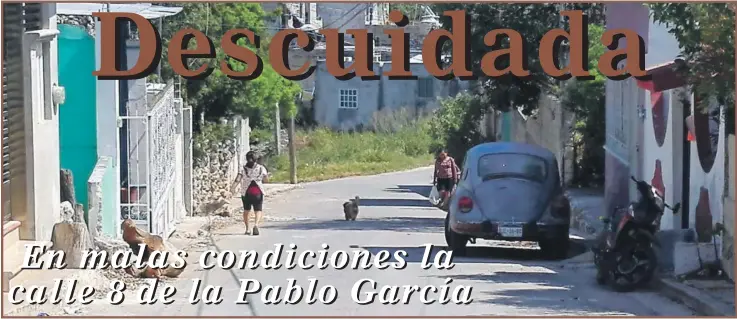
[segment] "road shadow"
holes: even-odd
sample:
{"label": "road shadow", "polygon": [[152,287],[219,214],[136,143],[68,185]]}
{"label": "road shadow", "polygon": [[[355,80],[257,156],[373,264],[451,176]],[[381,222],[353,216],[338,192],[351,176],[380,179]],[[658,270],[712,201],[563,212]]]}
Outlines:
{"label": "road shadow", "polygon": [[[463,276],[443,276],[463,281],[482,281],[486,284],[493,283],[495,288],[491,291],[474,292],[474,303],[487,304],[497,306],[501,305],[527,309],[545,309],[550,315],[580,313],[589,313],[596,312],[600,315],[622,315],[626,313],[614,310],[618,307],[611,307],[611,301],[600,295],[591,293],[592,288],[597,289],[597,285],[592,277],[590,281],[572,284],[556,272],[526,272],[522,273],[504,272]],[[638,315],[653,316],[651,312],[637,313],[638,307],[633,307],[629,312]],[[526,283],[527,289],[520,289],[520,283]],[[475,285],[472,283],[465,283],[455,282],[459,284]]]}
{"label": "road shadow", "polygon": [[[473,304],[487,304],[491,306],[507,306],[518,309],[544,309],[548,315],[555,315],[583,313],[603,315],[625,315],[605,297],[611,297],[604,288],[597,285],[594,278],[594,273],[589,271],[583,272],[579,270],[572,276],[590,276],[590,280],[570,280],[571,274],[561,274],[560,269],[564,268],[565,264],[527,263],[528,268],[521,270],[492,271],[478,273],[433,275],[432,277],[443,280],[447,278],[453,279],[453,284],[460,285],[486,287],[481,291],[474,289]],[[648,312],[643,312],[640,307],[633,307],[627,311],[637,315],[651,316],[656,314]],[[592,291],[601,291],[601,293],[592,293]],[[484,314],[484,316],[493,316],[493,314]]]}
{"label": "road shadow", "polygon": [[359,206],[366,207],[432,207],[429,201],[425,199],[403,199],[399,198],[393,199],[386,198],[382,199],[370,198],[361,198]]}
{"label": "road shadow", "polygon": [[385,189],[385,191],[394,192],[410,193],[414,193],[427,198],[432,190],[432,185],[397,185],[397,188],[391,188]]}
{"label": "road shadow", "polygon": [[444,230],[444,222],[443,218],[437,217],[388,217],[372,219],[370,218],[361,218],[360,213],[357,221],[345,221],[344,219],[328,220],[302,221],[298,223],[280,223],[267,226],[269,229],[292,230],[303,230],[307,231],[314,230],[339,230],[362,231],[391,231],[415,233],[442,233]]}
{"label": "road shadow", "polygon": [[[502,260],[527,261],[548,261],[539,249],[534,246],[529,246],[524,248],[505,246],[490,245],[490,243],[481,241],[479,244],[468,246],[466,256],[452,256],[453,263],[487,263]],[[408,247],[392,246],[360,246],[364,249],[375,255],[381,251],[389,251],[394,260],[394,252],[401,250],[406,252],[407,256],[404,258],[407,263],[420,263],[426,250],[425,246],[412,246]],[[572,240],[568,254],[566,259],[573,258],[586,252],[586,248],[581,242]],[[429,260],[433,260],[438,253],[442,251],[446,251],[446,245],[433,245],[432,250],[429,255]],[[506,244],[514,244],[512,243],[503,243]]]}

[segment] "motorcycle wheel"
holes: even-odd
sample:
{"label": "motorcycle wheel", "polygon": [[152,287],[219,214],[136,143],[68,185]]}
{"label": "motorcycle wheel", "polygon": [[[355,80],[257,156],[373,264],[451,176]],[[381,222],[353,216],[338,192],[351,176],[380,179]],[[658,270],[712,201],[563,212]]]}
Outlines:
{"label": "motorcycle wheel", "polygon": [[601,270],[597,270],[596,275],[596,280],[597,284],[601,285],[605,285],[607,280],[607,276],[606,273],[602,272]]}
{"label": "motorcycle wheel", "polygon": [[653,277],[657,260],[654,249],[650,246],[638,248],[633,251],[639,256],[647,260],[647,264],[638,267],[644,267],[644,269],[634,270],[634,272],[639,273],[640,277],[639,279],[630,280],[628,275],[622,274],[619,270],[619,265],[615,264],[609,272],[608,282],[612,289],[618,292],[630,292],[648,283]]}

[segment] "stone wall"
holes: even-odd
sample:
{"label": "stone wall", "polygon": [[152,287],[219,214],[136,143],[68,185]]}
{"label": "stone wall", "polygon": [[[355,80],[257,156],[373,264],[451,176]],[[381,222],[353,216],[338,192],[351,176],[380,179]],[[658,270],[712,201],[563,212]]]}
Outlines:
{"label": "stone wall", "polygon": [[245,154],[249,151],[250,129],[248,125],[248,119],[236,119],[227,123],[233,126],[235,134],[233,139],[219,142],[210,141],[214,145],[205,157],[195,162],[193,176],[193,200],[194,214],[201,215],[206,215],[214,213],[223,214],[230,214],[229,202],[237,195],[239,184],[235,188],[231,188],[238,174],[238,169],[245,161]]}

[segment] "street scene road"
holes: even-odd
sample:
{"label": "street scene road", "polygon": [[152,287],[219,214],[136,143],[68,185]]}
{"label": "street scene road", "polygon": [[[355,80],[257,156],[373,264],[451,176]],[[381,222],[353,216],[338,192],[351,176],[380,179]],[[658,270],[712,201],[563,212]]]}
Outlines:
{"label": "street scene road", "polygon": [[[225,251],[253,250],[261,252],[274,248],[275,244],[298,244],[297,251],[321,249],[321,244],[329,244],[330,251],[341,250],[349,251],[366,250],[374,254],[382,250],[406,250],[407,269],[361,270],[328,268],[324,270],[312,269],[247,270],[240,269],[224,270],[216,267],[206,271],[194,263],[173,283],[178,289],[177,300],[170,305],[138,305],[132,296],[120,307],[105,307],[102,302],[83,308],[84,315],[111,315],[111,311],[132,315],[221,316],[258,316],[319,316],[370,316],[545,315],[658,315],[681,316],[694,315],[690,310],[661,296],[656,292],[645,290],[621,295],[596,285],[592,265],[580,240],[574,239],[569,259],[561,261],[547,261],[540,257],[536,245],[493,243],[480,241],[469,250],[469,256],[454,258],[455,267],[449,270],[421,269],[420,262],[426,244],[436,245],[435,252],[444,249],[443,228],[444,211],[431,207],[425,196],[430,192],[431,169],[421,169],[412,171],[313,183],[269,199],[265,206],[267,217],[260,236],[246,236],[240,220],[215,232],[212,244],[189,252],[195,261],[203,251],[210,249]],[[442,287],[450,277],[451,292],[456,285],[471,286],[473,302],[467,305],[437,304],[424,305],[417,296],[408,304],[382,305],[378,301],[367,305],[357,305],[351,298],[351,287],[362,278],[374,279],[378,285],[433,285]],[[254,294],[251,305],[235,304],[240,288],[239,279],[257,279],[263,286],[272,285],[286,287],[288,278],[293,278],[307,290],[310,279],[317,279],[318,287],[333,285],[338,292],[338,299],[331,305],[301,303],[296,305],[264,305],[259,294]],[[202,279],[202,285],[222,285],[222,303],[218,305],[189,304],[187,300],[194,278]],[[361,197],[360,215],[354,223],[342,220],[342,202],[357,195]]]}
{"label": "street scene road", "polygon": [[[3,316],[303,316],[596,315],[734,316],[736,168],[734,110],[734,33],[736,5],[721,3],[548,3],[208,2],[172,3],[3,3],[4,26],[3,77],[3,85],[0,206],[3,216],[2,256]],[[210,43],[213,57],[232,57],[238,46],[225,41],[244,29],[270,45],[249,53],[240,66],[218,63],[214,72],[201,72],[211,57],[191,57],[184,71],[167,50],[159,52],[147,43],[174,43],[193,35],[199,45]],[[119,53],[118,70],[141,71],[132,79],[106,73],[100,62],[112,40]],[[597,285],[591,250],[592,237],[616,230],[617,237],[596,253],[602,272]],[[597,41],[625,31],[626,38],[643,44],[625,49]],[[305,257],[311,263],[348,262],[348,267],[291,267],[289,259]],[[619,63],[625,75],[609,78],[609,61],[643,56],[639,64]],[[509,37],[536,41],[508,41],[490,46],[482,40],[503,27]],[[186,269],[159,264],[155,254],[184,253],[174,264],[188,260]],[[298,80],[279,63],[314,66]],[[134,271],[124,259],[106,256],[137,255],[135,261],[157,263]],[[233,77],[257,59],[264,67],[252,77]],[[408,68],[399,78],[390,67],[402,51]],[[60,302],[86,292],[96,301],[89,304]],[[254,229],[243,224],[243,207],[257,215]],[[478,241],[473,238],[532,239],[539,243]],[[367,42],[345,32],[350,29],[374,34]],[[172,302],[141,302],[140,291]],[[364,52],[373,56],[369,66],[354,65]],[[548,39],[562,35],[569,44],[559,47]],[[517,149],[545,160],[519,159]],[[346,59],[329,53],[340,44]],[[557,66],[570,64],[568,81]],[[585,76],[573,66],[592,66]],[[297,33],[300,42],[279,41]],[[91,251],[99,262],[85,263]],[[107,268],[107,260],[127,263]],[[453,58],[465,49],[465,62]],[[111,305],[110,296],[126,298]]]}

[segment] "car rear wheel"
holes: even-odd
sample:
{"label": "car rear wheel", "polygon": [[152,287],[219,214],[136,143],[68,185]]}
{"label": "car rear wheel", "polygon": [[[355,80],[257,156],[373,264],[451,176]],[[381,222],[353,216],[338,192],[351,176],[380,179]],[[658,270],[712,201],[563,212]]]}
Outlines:
{"label": "car rear wheel", "polygon": [[567,231],[565,236],[561,235],[556,238],[540,241],[539,244],[542,251],[546,258],[557,260],[564,259],[567,257],[570,244]]}
{"label": "car rear wheel", "polygon": [[449,214],[446,214],[444,229],[445,237],[448,249],[453,252],[454,255],[459,256],[463,256],[466,254],[466,250],[468,241],[468,237],[456,233],[450,228],[449,223]]}

